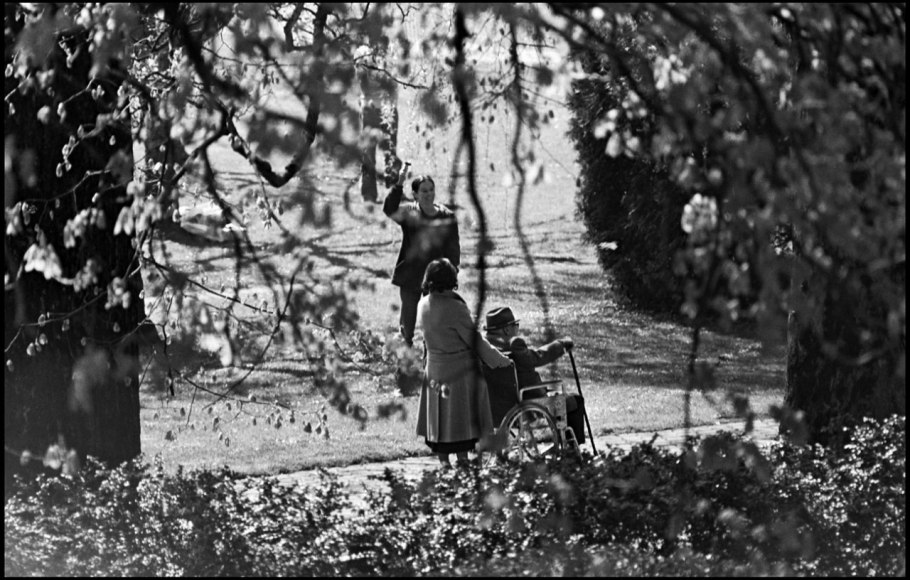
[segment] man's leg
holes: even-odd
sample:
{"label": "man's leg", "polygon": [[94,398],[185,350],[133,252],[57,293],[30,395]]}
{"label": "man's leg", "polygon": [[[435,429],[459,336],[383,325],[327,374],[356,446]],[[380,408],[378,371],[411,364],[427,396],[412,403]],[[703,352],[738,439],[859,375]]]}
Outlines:
{"label": "man's leg", "polygon": [[576,439],[579,444],[583,444],[585,441],[584,416],[585,411],[583,398],[579,395],[569,395],[566,397],[567,409],[567,418],[568,426],[572,428],[575,434]]}
{"label": "man's leg", "polygon": [[412,347],[417,315],[417,306],[421,296],[418,290],[407,289],[402,287],[400,290],[401,306],[400,319],[400,332],[406,343]]}

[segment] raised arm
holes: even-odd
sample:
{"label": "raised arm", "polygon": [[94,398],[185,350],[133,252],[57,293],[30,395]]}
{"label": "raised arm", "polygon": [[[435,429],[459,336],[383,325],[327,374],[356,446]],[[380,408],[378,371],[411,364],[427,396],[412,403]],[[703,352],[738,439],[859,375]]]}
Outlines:
{"label": "raised arm", "polygon": [[562,341],[558,340],[536,348],[529,347],[523,337],[514,337],[510,343],[510,351],[516,359],[523,358],[526,366],[539,367],[554,361],[560,357],[565,353],[565,347]]}
{"label": "raised arm", "polygon": [[405,162],[398,176],[397,183],[394,184],[390,192],[386,197],[383,204],[383,210],[386,215],[398,223],[402,223],[403,219],[403,213],[399,211],[401,202],[403,195],[403,185],[407,178],[410,162]]}
{"label": "raised arm", "polygon": [[401,184],[397,184],[392,187],[390,192],[386,197],[383,203],[383,212],[390,218],[399,223],[401,223],[401,216],[399,209],[403,195],[403,188]]}

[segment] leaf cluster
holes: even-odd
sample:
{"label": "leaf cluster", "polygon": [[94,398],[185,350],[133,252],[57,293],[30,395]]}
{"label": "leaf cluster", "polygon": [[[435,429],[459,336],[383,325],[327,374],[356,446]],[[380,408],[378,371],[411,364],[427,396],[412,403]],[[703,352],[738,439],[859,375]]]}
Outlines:
{"label": "leaf cluster", "polygon": [[[903,7],[830,5],[691,7],[659,5],[597,5],[574,9],[552,6],[583,40],[572,44],[577,54],[588,55],[571,105],[577,117],[573,132],[583,166],[579,204],[594,242],[602,245],[601,262],[615,269],[627,292],[638,302],[675,307],[679,302],[677,274],[686,277],[683,311],[691,317],[718,316],[729,321],[753,317],[775,319],[783,306],[808,313],[818,311],[833,296],[870,309],[850,308],[850,324],[857,329],[844,343],[865,342],[858,350],[869,356],[899,360],[904,331],[902,308],[895,297],[903,291],[904,233],[904,203],[905,29]],[[704,228],[694,228],[682,209],[686,199],[698,197],[716,206]],[[794,297],[805,272],[813,273],[807,292]],[[675,293],[668,296],[660,281]]]}
{"label": "leaf cluster", "polygon": [[594,461],[558,460],[543,464],[498,464],[491,467],[428,473],[418,482],[388,470],[381,478],[385,486],[357,499],[327,472],[317,485],[304,490],[277,483],[275,478],[242,478],[225,469],[164,475],[161,466],[133,462],[112,470],[96,465],[73,477],[43,478],[26,483],[5,503],[6,574],[235,575],[733,575],[796,574],[829,575],[902,574],[905,566],[905,417],[866,422],[850,433],[850,443],[841,452],[777,443],[768,454],[768,469],[757,469],[748,452],[750,443],[728,433],[706,441],[691,440],[682,454],[643,443],[626,452],[616,450]]}

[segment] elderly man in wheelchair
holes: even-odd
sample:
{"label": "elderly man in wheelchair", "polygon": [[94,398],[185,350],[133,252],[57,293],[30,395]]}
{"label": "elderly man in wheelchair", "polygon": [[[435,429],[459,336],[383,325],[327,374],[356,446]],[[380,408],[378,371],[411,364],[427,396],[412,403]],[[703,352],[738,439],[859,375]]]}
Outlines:
{"label": "elderly man in wheelchair", "polygon": [[584,402],[580,394],[566,394],[561,381],[543,381],[535,369],[556,360],[574,346],[573,341],[567,337],[537,348],[529,346],[527,340],[518,334],[519,322],[509,307],[498,307],[487,312],[483,335],[495,347],[512,359],[514,366],[497,369],[484,368],[484,373],[490,394],[490,401],[494,424],[499,425],[498,433],[504,440],[503,445],[508,453],[532,457],[560,451],[567,446],[578,452],[578,445],[584,442]]}

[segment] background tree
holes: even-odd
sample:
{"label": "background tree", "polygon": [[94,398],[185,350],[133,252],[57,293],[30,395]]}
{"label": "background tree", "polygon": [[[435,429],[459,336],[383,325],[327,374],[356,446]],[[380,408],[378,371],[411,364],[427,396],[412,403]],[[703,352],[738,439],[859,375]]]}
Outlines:
{"label": "background tree", "polygon": [[[669,177],[692,196],[681,215],[681,227],[688,235],[686,249],[676,258],[679,269],[687,274],[683,312],[697,321],[708,314],[732,321],[744,317],[760,320],[765,328],[783,325],[776,313],[790,311],[787,403],[805,414],[813,439],[824,442],[837,435],[842,425],[862,416],[882,417],[905,412],[905,56],[904,8],[900,5],[756,5],[690,6],[604,4],[573,8],[553,4],[551,14],[532,14],[542,25],[560,33],[571,44],[600,53],[608,66],[588,77],[588,82],[603,83],[603,94],[622,91],[621,102],[588,127],[606,140],[605,156],[625,155],[669,168]],[[711,387],[710,370],[694,367],[699,327],[693,333],[692,388]],[[653,131],[635,131],[640,119],[653,125]],[[759,301],[742,300],[758,287]]]}
{"label": "background tree", "polygon": [[[6,105],[4,123],[8,165],[6,170],[5,393],[5,483],[20,464],[19,451],[42,451],[51,444],[118,462],[139,454],[139,386],[134,333],[144,314],[138,256],[129,236],[114,232],[112,226],[134,192],[126,187],[132,176],[132,143],[124,97],[125,56],[122,52],[90,53],[90,31],[72,21],[78,15],[69,7],[32,10],[11,4],[5,6]],[[117,24],[128,23],[116,9],[107,15]],[[60,467],[59,452],[46,459],[51,466]],[[78,463],[72,454],[66,460],[71,469]]]}
{"label": "background tree", "polygon": [[[314,150],[327,155],[341,166],[361,161],[359,107],[350,97],[357,73],[357,50],[382,30],[401,30],[403,24],[386,10],[350,11],[346,5],[135,5],[7,6],[6,19],[7,153],[15,163],[6,165],[7,205],[6,299],[7,323],[7,463],[25,460],[66,436],[59,447],[117,462],[139,453],[135,335],[144,318],[142,276],[158,302],[165,295],[180,313],[173,321],[154,321],[164,347],[184,336],[206,334],[219,344],[222,365],[238,362],[242,344],[231,321],[233,308],[252,308],[263,313],[265,340],[255,364],[274,341],[292,341],[314,365],[314,383],[336,407],[362,421],[367,414],[351,400],[338,365],[339,354],[327,344],[338,330],[357,324],[345,295],[355,281],[320,275],[304,251],[295,251],[296,263],[289,276],[282,276],[251,242],[243,226],[251,207],[265,223],[280,224],[265,185],[280,188],[297,176],[301,183],[291,200],[304,208],[301,225],[330,225],[331,215],[315,211],[315,185],[301,168]],[[215,230],[228,236],[236,259],[235,287],[218,291],[167,264],[165,222],[181,220],[179,201],[191,188],[200,188],[222,211]],[[223,139],[252,166],[265,182],[238,206],[228,203],[218,190],[208,148]],[[238,290],[248,267],[272,289],[274,309],[242,305]],[[228,299],[230,306],[209,316],[207,308],[182,299],[188,287]],[[296,110],[275,109],[265,104],[277,83],[294,98]],[[95,398],[129,378],[129,405]],[[54,351],[47,344],[58,335],[40,331],[52,323],[68,329],[73,340]],[[281,227],[286,249],[304,249],[291,231]],[[39,283],[60,292],[62,298],[31,300],[50,291],[33,289]],[[79,183],[76,202],[66,214],[59,206]],[[438,35],[416,50],[435,53],[430,44],[445,45],[449,37]],[[438,101],[432,96],[421,101],[438,115]],[[215,395],[229,397],[242,378]],[[133,142],[140,157],[134,172],[131,155]],[[409,49],[405,34],[395,37],[402,50]],[[387,75],[408,73],[397,64]],[[51,351],[59,360],[48,366]],[[38,369],[54,376],[38,377]]]}
{"label": "background tree", "polygon": [[[504,96],[517,113],[516,138],[547,118],[525,99],[534,86],[568,81],[571,75],[607,85],[617,104],[591,126],[606,139],[605,153],[664,169],[673,186],[687,193],[680,224],[687,237],[675,266],[686,274],[683,309],[694,321],[690,387],[710,387],[710,368],[695,366],[701,320],[752,317],[774,328],[776,313],[794,309],[791,403],[807,411],[819,437],[850,415],[904,411],[904,19],[903,6],[771,6],[566,5],[420,6],[420,18],[433,10],[449,16],[450,28],[412,41],[402,23],[411,10],[404,5],[365,11],[342,4],[15,6],[5,8],[7,113],[6,249],[7,381],[27,376],[29,353],[49,354],[48,311],[61,327],[85,313],[57,369],[80,369],[74,383],[69,370],[43,383],[56,392],[35,402],[32,379],[23,380],[7,430],[7,451],[40,450],[60,433],[79,439],[62,418],[67,397],[80,401],[81,363],[106,368],[110,354],[96,355],[89,342],[103,344],[128,362],[113,357],[114,379],[125,382],[130,366],[127,339],[141,317],[139,269],[155,276],[154,293],[166,285],[178,305],[188,285],[229,299],[230,306],[203,325],[200,307],[184,304],[177,329],[159,325],[159,334],[206,333],[219,343],[222,363],[234,362],[241,348],[229,317],[240,302],[239,283],[249,268],[271,288],[274,309],[263,309],[266,340],[258,359],[274,341],[291,340],[316,366],[314,382],[336,406],[361,417],[335,367],[338,359],[325,334],[357,322],[345,298],[352,281],[319,275],[304,252],[295,252],[292,274],[284,278],[251,242],[242,225],[252,215],[281,227],[267,189],[300,180],[293,202],[303,205],[302,225],[331,224],[331,215],[315,211],[312,178],[300,169],[314,151],[343,165],[362,162],[360,110],[351,90],[357,78],[357,50],[382,30],[402,51],[402,66],[421,53],[441,64],[419,102],[435,122],[450,119],[445,96],[457,105],[452,115],[462,130],[452,170],[468,186],[480,239],[478,316],[484,303],[484,255],[490,248],[474,178],[474,115]],[[167,265],[161,219],[180,219],[179,198],[190,184],[200,188],[222,211],[215,227],[227,237],[236,257],[235,287],[219,292]],[[207,149],[224,139],[263,179],[237,207],[220,196]],[[465,44],[481,30],[490,42],[511,44],[507,68],[484,72]],[[512,160],[518,183],[515,223],[520,238],[521,184],[541,176],[539,161],[516,145]],[[49,288],[72,287],[78,296],[29,306],[45,289],[32,289],[30,278],[44,274]],[[556,49],[560,44],[603,54],[603,70],[585,69]],[[287,89],[294,108],[275,109],[265,101],[275,84]],[[23,427],[33,405],[49,402],[39,433]],[[150,161],[135,173],[125,149],[129,137]],[[76,447],[116,461],[139,450],[95,451],[88,443]],[[71,209],[62,206],[78,183],[89,189]],[[113,305],[106,317],[88,314],[90,300]],[[107,240],[129,240],[129,249],[109,256]],[[532,66],[526,56],[537,49],[554,57]],[[286,249],[299,248],[299,238],[282,226]],[[124,111],[148,111],[144,128]],[[110,335],[85,326],[92,322],[109,326]],[[133,406],[116,416],[134,422]],[[227,397],[239,380],[219,394]]]}
{"label": "background tree", "polygon": [[[395,50],[393,43],[400,39],[391,39],[385,35],[384,27],[376,27],[372,36],[364,39],[364,43],[356,53],[358,60],[358,79],[361,92],[360,102],[361,114],[361,195],[364,200],[375,202],[379,200],[377,181],[376,150],[378,146],[382,152],[383,159],[382,168],[383,185],[388,187],[395,183],[394,174],[402,164],[396,156],[398,132],[398,95],[394,72],[387,69],[391,57],[390,52]],[[386,18],[395,18],[394,13]]]}
{"label": "background tree", "polygon": [[[115,463],[140,453],[136,330],[144,315],[141,268],[157,268],[179,293],[188,280],[158,263],[152,242],[154,229],[161,217],[177,211],[178,182],[189,173],[206,176],[205,147],[228,133],[231,122],[225,101],[236,107],[240,89],[219,77],[202,52],[205,41],[230,20],[231,13],[173,5],[167,8],[117,6],[5,6],[7,108],[5,114],[7,153],[6,189],[6,421],[6,482],[20,462],[52,445],[43,463],[58,468],[61,449],[73,468],[76,457],[90,454]],[[144,171],[134,174],[132,156],[134,134],[148,153]],[[194,135],[204,135],[189,159],[172,154],[191,142]],[[307,151],[316,134],[313,122],[296,151]],[[313,307],[298,294],[300,322]],[[131,105],[147,114],[131,128]],[[233,353],[227,324],[222,331],[227,355]],[[271,167],[253,154],[249,157],[267,172]],[[139,42],[129,35],[137,30],[147,35]],[[225,220],[236,219],[225,205]],[[317,95],[311,108],[318,117]],[[241,239],[235,247],[242,254]]]}

